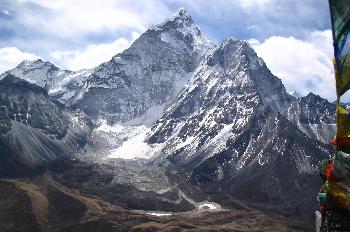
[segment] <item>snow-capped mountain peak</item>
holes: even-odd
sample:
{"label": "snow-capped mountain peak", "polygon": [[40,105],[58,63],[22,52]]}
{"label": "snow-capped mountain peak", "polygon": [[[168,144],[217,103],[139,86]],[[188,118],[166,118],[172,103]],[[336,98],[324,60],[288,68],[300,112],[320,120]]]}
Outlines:
{"label": "snow-capped mountain peak", "polygon": [[39,68],[43,68],[43,66],[53,67],[54,68],[59,69],[55,65],[49,62],[45,61],[44,61],[41,59],[37,59],[35,60],[24,60],[16,67],[19,68],[25,68],[30,69]]}
{"label": "snow-capped mountain peak", "polygon": [[102,64],[95,69],[91,76],[88,89],[77,103],[77,107],[84,109],[84,112],[92,116],[96,119],[103,119],[111,123],[124,122],[138,118],[142,118],[151,107],[159,108],[171,103],[188,82],[191,76],[205,54],[213,45],[200,31],[189,14],[183,9],[180,10],[160,24],[152,27],[144,33],[127,49],[121,53],[117,54],[109,61]]}
{"label": "snow-capped mountain peak", "polygon": [[182,19],[190,23],[194,23],[192,18],[190,14],[182,7],[183,8],[181,8],[176,12],[164,21],[175,21],[179,19]]}
{"label": "snow-capped mountain peak", "polygon": [[38,59],[33,61],[24,60],[15,68],[7,71],[0,75],[0,80],[4,78],[9,74],[20,78],[45,89],[52,96],[56,98],[63,103],[67,103],[74,95],[75,97],[76,92],[85,82],[92,71],[93,70],[82,70],[75,72],[61,69],[49,62],[41,59]]}
{"label": "snow-capped mountain peak", "polygon": [[[180,33],[185,40],[193,45],[194,50],[198,51],[203,54],[207,49],[214,46],[214,43],[207,39],[201,32],[198,26],[194,22],[190,14],[183,8],[181,8],[175,13],[160,24],[157,25],[150,28],[150,30],[162,31],[161,36],[162,41],[172,45],[177,44],[176,38]],[[174,34],[175,36],[175,41],[174,38]]]}
{"label": "snow-capped mountain peak", "polygon": [[233,38],[229,38],[224,41],[214,49],[208,53],[207,58],[207,65],[212,66],[218,64],[223,68],[227,68],[232,66],[232,64],[239,64],[246,67],[251,66],[255,67],[256,65],[261,66],[265,63],[257,56],[255,52],[247,42],[239,40],[234,40]]}
{"label": "snow-capped mountain peak", "polygon": [[169,17],[165,19],[162,23],[155,26],[150,29],[163,29],[170,28],[175,29],[187,27],[191,27],[193,25],[195,26],[194,22],[192,18],[183,7],[175,13]]}
{"label": "snow-capped mountain peak", "polygon": [[11,74],[15,76],[19,77],[29,82],[37,85],[46,89],[49,89],[51,86],[60,81],[65,74],[70,73],[70,71],[65,70],[61,70],[53,64],[49,62],[46,62],[40,59],[32,61],[24,61],[19,64],[16,68],[9,70],[4,73],[0,75],[0,79],[3,79],[7,74]]}

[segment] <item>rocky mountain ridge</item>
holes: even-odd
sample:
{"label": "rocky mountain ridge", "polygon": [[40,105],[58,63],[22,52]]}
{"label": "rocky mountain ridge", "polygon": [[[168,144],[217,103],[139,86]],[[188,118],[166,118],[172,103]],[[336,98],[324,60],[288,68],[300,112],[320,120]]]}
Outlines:
{"label": "rocky mountain ridge", "polygon": [[188,81],[199,61],[203,53],[212,46],[212,43],[205,38],[194,23],[190,15],[185,10],[181,10],[161,24],[149,29],[143,34],[127,49],[123,52],[115,56],[108,62],[99,65],[91,75],[89,81],[88,88],[74,106],[75,107],[82,110],[95,119],[104,118],[111,124],[119,122],[125,122],[141,116],[151,107],[164,107],[176,97],[179,92]]}
{"label": "rocky mountain ridge", "polygon": [[[318,186],[316,173],[318,161],[329,157],[332,151],[330,146],[309,137],[300,130],[296,125],[281,114],[276,108],[293,99],[286,94],[283,86],[280,81],[269,72],[265,64],[255,53],[248,43],[229,39],[207,53],[195,72],[187,87],[154,125],[147,141],[152,144],[162,144],[161,156],[160,161],[165,156],[170,162],[186,169],[189,173],[191,182],[209,193],[231,192],[235,197],[240,197],[249,202],[277,204],[289,205],[289,199],[304,199],[317,192],[307,186]],[[272,86],[272,94],[261,93],[259,90],[268,85]],[[281,92],[283,97],[273,97]],[[304,187],[304,192],[300,192],[300,185]],[[254,191],[249,191],[250,186],[254,186]],[[295,203],[293,207],[304,207]]]}

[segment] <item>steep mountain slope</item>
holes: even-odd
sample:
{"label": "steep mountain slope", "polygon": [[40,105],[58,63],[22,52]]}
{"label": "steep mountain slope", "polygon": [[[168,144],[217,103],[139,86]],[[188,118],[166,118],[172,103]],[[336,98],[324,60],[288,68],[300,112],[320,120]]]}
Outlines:
{"label": "steep mountain slope", "polygon": [[[166,104],[172,101],[187,82],[198,63],[203,53],[211,46],[211,42],[206,39],[195,25],[190,15],[185,10],[180,10],[161,24],[154,27],[148,30],[137,39],[131,46],[123,52],[115,56],[109,61],[98,66],[91,76],[87,88],[83,90],[82,98],[75,105],[76,108],[81,109],[90,116],[95,119],[101,118],[106,119],[109,123],[124,122],[142,116],[146,111],[152,107],[164,108]],[[159,117],[163,110],[158,110],[160,114],[154,116],[156,120]]]}
{"label": "steep mountain slope", "polygon": [[[267,203],[271,206],[281,204],[286,206],[288,210],[298,208],[302,201],[308,202],[306,198],[315,193],[318,182],[316,171],[318,161],[328,157],[331,153],[331,147],[309,138],[292,123],[272,107],[278,108],[283,100],[294,101],[286,94],[278,98],[278,92],[284,92],[284,87],[279,85],[280,80],[270,74],[265,64],[255,53],[248,43],[229,39],[207,53],[194,74],[187,88],[183,91],[175,102],[155,124],[148,138],[148,142],[152,144],[162,144],[162,157],[177,165],[186,169],[189,173],[192,183],[196,184],[209,193],[219,194],[225,192],[250,202]],[[263,86],[274,86],[269,96]],[[297,199],[297,203],[289,204]]]}
{"label": "steep mountain slope", "polygon": [[44,89],[9,74],[0,81],[0,137],[1,173],[12,172],[11,168],[17,165],[24,166],[31,166],[52,160],[59,156],[65,155],[76,152],[79,145],[83,145],[85,136],[82,125],[78,125],[71,119],[71,115],[65,112],[63,105],[52,101]]}
{"label": "steep mountain slope", "polygon": [[313,138],[322,142],[328,144],[335,135],[335,128],[336,130],[335,120],[336,104],[329,103],[327,100],[323,99],[319,96],[312,93],[310,93],[306,96],[298,99],[292,103],[287,112],[285,112],[285,116],[301,130],[307,135],[311,138]]}
{"label": "steep mountain slope", "polygon": [[[328,144],[335,133],[335,104],[330,103],[326,100],[312,93],[304,97],[295,97],[286,92],[285,88],[280,79],[273,75],[266,67],[256,68],[253,67],[245,71],[250,74],[255,84],[255,86],[264,104],[270,106],[273,110],[278,112],[284,116],[289,120],[309,137],[320,141],[324,143]],[[241,55],[251,57],[256,57],[255,53],[252,49]]]}
{"label": "steep mountain slope", "polygon": [[19,64],[16,68],[9,70],[4,73],[0,75],[0,80],[4,78],[9,74],[13,75],[45,89],[48,91],[49,95],[57,99],[63,103],[68,103],[75,95],[78,89],[83,86],[88,76],[91,74],[92,70],[83,70],[75,72],[67,70],[62,70],[51,63],[43,61],[40,59],[33,61],[24,61]]}

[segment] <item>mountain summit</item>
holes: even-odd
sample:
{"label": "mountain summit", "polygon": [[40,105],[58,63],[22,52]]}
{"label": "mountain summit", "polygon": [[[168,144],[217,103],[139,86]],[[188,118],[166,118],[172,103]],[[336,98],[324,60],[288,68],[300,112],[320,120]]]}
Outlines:
{"label": "mountain summit", "polygon": [[158,25],[150,28],[153,30],[159,30],[163,31],[161,38],[164,42],[171,43],[175,46],[175,41],[172,40],[168,33],[174,33],[174,30],[181,33],[187,39],[193,41],[188,41],[193,43],[193,47],[198,50],[204,52],[209,47],[213,46],[213,43],[206,38],[195,24],[191,16],[187,12],[186,10],[182,8],[162,23]]}
{"label": "mountain summit", "polygon": [[75,95],[82,86],[91,72],[91,70],[82,70],[75,72],[67,70],[63,70],[51,63],[40,59],[32,61],[24,61],[20,63],[17,67],[4,73],[0,75],[0,80],[4,78],[9,74],[18,77],[36,85],[45,89],[48,91],[49,95],[53,97],[60,102],[65,104],[74,98]]}
{"label": "mountain summit", "polygon": [[103,118],[107,120],[111,123],[129,121],[133,119],[141,117],[152,107],[164,108],[166,104],[174,99],[187,82],[200,61],[204,53],[212,47],[212,43],[204,37],[185,10],[180,10],[174,15],[157,26],[151,28],[143,34],[127,49],[123,52],[114,56],[109,62],[104,63],[97,67],[91,75],[88,85],[74,107],[81,109],[86,113],[95,119]]}

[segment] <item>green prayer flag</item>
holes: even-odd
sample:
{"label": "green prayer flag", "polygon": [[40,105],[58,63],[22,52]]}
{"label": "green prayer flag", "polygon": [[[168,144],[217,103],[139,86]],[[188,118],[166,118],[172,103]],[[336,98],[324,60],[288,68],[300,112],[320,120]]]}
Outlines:
{"label": "green prayer flag", "polygon": [[343,95],[346,91],[350,89],[350,34],[350,7],[349,0],[329,0],[330,6],[332,23],[334,44],[335,63],[336,79],[336,83],[337,93],[339,96]]}
{"label": "green prayer flag", "polygon": [[333,26],[334,39],[337,43],[341,37],[343,37],[344,34],[349,31],[350,19],[350,7],[349,0],[329,0],[330,5],[331,9],[332,22]]}

